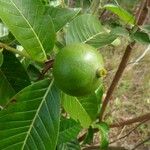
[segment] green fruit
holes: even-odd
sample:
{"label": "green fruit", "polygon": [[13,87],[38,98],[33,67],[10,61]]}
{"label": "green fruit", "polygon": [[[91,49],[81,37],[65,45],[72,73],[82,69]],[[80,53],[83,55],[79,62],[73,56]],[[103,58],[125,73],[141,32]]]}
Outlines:
{"label": "green fruit", "polygon": [[101,77],[105,72],[104,68],[103,67],[103,60],[101,54],[94,48],[86,44],[73,44],[65,47],[58,53],[55,59],[53,69],[53,73],[56,84],[62,91],[70,95],[75,96],[85,96],[90,94],[96,90],[101,83]]}

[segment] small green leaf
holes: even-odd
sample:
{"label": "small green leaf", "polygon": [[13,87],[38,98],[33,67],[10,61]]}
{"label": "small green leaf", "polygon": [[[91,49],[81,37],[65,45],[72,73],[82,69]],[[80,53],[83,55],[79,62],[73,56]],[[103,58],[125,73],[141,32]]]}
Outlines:
{"label": "small green leaf", "polygon": [[94,131],[92,127],[89,127],[88,131],[85,138],[83,142],[83,144],[91,144],[91,143],[93,140],[94,135]]}
{"label": "small green leaf", "polygon": [[121,43],[121,42],[120,38],[118,38],[114,40],[111,44],[111,45],[116,47],[120,45]]}
{"label": "small green leaf", "polygon": [[62,119],[60,123],[60,127],[58,141],[57,143],[58,145],[64,143],[69,142],[71,140],[75,139],[80,131],[81,129],[81,128],[80,124],[75,121],[71,119]]}
{"label": "small green leaf", "polygon": [[63,94],[63,101],[62,103],[65,110],[70,116],[72,118],[78,122],[78,121],[80,122],[82,127],[87,128],[89,127],[92,122],[91,118],[90,117],[83,106],[82,105],[79,100],[75,97],[70,96],[66,94]]}
{"label": "small green leaf", "polygon": [[100,132],[100,138],[101,136],[100,141],[100,148],[103,149],[107,149],[109,142],[109,136],[108,135],[109,131],[109,127],[106,123],[102,122],[98,124],[96,124],[92,127],[97,128],[98,128]]}
{"label": "small green leaf", "polygon": [[135,17],[125,10],[120,6],[119,6],[112,4],[108,4],[104,6],[104,8],[112,12],[117,15],[118,15],[119,18],[127,24],[134,25],[135,25]]}
{"label": "small green leaf", "polygon": [[145,44],[150,44],[150,38],[148,34],[144,32],[140,31],[139,31],[135,32],[135,33],[131,35],[131,39],[132,37],[135,41]]}
{"label": "small green leaf", "polygon": [[71,20],[80,12],[80,9],[75,9],[77,10],[73,9],[64,8],[56,7],[47,7],[46,10],[47,8],[47,13],[51,15],[49,16],[51,16],[55,27],[55,31],[58,31]]}

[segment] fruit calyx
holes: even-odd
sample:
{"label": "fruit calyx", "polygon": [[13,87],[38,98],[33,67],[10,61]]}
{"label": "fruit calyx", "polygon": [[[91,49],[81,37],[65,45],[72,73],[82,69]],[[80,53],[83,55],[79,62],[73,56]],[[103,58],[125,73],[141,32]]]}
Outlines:
{"label": "fruit calyx", "polygon": [[99,68],[98,70],[97,68],[96,75],[98,78],[102,78],[106,76],[107,74],[107,70],[103,68]]}

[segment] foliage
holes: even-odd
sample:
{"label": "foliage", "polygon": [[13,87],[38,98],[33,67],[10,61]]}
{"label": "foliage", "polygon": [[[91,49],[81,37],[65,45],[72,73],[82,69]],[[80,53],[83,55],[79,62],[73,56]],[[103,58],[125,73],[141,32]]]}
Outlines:
{"label": "foliage", "polygon": [[[32,150],[79,150],[87,144],[90,144],[94,137],[94,129],[100,131],[100,146],[103,150],[108,147],[109,139],[108,135],[109,131],[109,125],[104,122],[99,122],[98,118],[101,113],[102,98],[105,92],[103,83],[100,84],[98,89],[89,95],[82,97],[76,97],[68,95],[60,90],[55,83],[53,75],[53,61],[61,49],[70,44],[86,43],[98,49],[105,49],[105,47],[114,46],[116,41],[121,38],[125,39],[129,42],[135,41],[146,44],[150,43],[149,33],[150,29],[150,25],[138,26],[134,16],[127,9],[122,7],[121,1],[118,3],[106,3],[95,0],[81,1],[77,1],[71,4],[64,0],[59,0],[55,1],[49,0],[0,0],[0,22],[1,26],[0,33],[0,116],[0,150],[23,150],[27,149]],[[104,24],[101,15],[107,11],[116,15],[113,24],[111,21]],[[87,133],[82,144],[78,141],[82,130]]]}

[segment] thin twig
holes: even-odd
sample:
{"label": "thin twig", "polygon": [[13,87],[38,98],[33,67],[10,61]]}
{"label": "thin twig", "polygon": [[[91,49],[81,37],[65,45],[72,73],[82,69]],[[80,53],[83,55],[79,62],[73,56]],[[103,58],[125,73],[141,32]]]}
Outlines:
{"label": "thin twig", "polygon": [[[133,41],[133,42],[129,44],[126,48],[125,52],[123,56],[117,71],[109,88],[106,94],[106,96],[102,105],[101,113],[100,114],[99,118],[99,122],[101,122],[106,108],[111,98],[115,88],[116,88],[117,85],[122,76],[123,73],[125,69],[130,56],[134,45],[135,45],[135,41]],[[141,7],[139,8],[143,11],[140,11],[140,14],[136,22],[137,22],[137,25],[141,25],[143,24],[146,17],[148,13],[148,11],[147,4],[148,0],[145,0],[144,3],[144,5],[142,4],[143,7]]]}
{"label": "thin twig", "polygon": [[117,123],[115,123],[110,125],[110,128],[121,127],[123,126],[133,124],[131,123],[141,122],[145,120],[150,120],[150,113],[146,113],[148,114],[145,114],[141,116],[131,119]]}
{"label": "thin twig", "polygon": [[[134,66],[135,65],[143,58],[150,49],[150,45],[149,45],[142,54],[142,55],[137,58],[132,65]],[[131,61],[130,63],[132,63]]]}
{"label": "thin twig", "polygon": [[12,52],[16,54],[20,54],[18,55],[29,58],[30,56],[28,54],[18,50],[14,48],[9,46],[6,44],[0,42],[0,48],[2,48]]}
{"label": "thin twig", "polygon": [[114,140],[109,143],[110,144],[114,143],[128,136],[140,126],[147,121],[149,120],[145,120],[141,122],[131,130],[125,135],[119,138]]}
{"label": "thin twig", "polygon": [[134,150],[137,149],[137,148],[150,140],[150,137],[148,137],[148,138],[141,142],[132,149],[130,150]]}
{"label": "thin twig", "polygon": [[119,139],[123,133],[127,126],[125,126],[121,129],[121,133],[120,131],[119,135],[117,135],[117,139]]}

